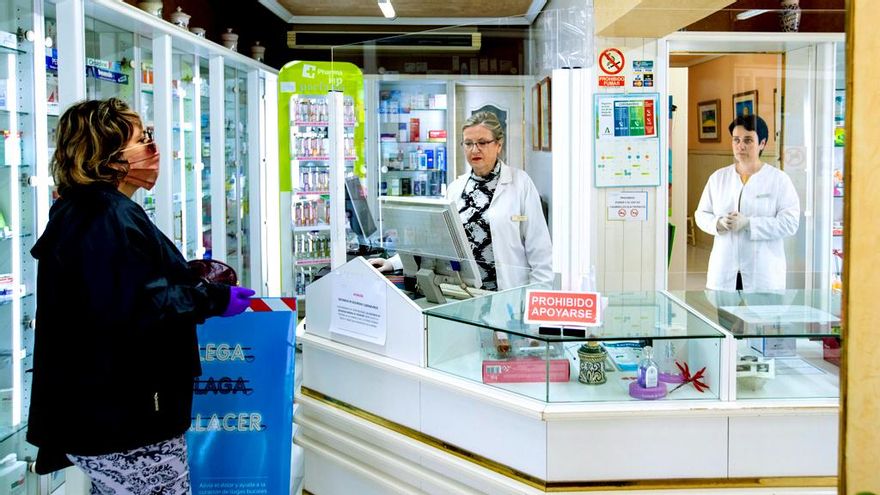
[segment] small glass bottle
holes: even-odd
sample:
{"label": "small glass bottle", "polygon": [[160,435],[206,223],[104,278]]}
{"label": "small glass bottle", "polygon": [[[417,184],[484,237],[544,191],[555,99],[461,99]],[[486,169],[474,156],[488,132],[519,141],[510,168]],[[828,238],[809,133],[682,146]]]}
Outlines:
{"label": "small glass bottle", "polygon": [[659,380],[659,369],[657,364],[653,358],[653,349],[651,346],[647,346],[642,349],[642,357],[639,363],[637,381],[642,388],[653,388],[658,386]]}

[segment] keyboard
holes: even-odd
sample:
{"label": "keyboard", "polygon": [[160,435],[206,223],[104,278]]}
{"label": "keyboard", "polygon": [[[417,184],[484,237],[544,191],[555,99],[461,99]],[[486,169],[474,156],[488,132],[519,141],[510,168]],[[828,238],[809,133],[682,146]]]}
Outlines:
{"label": "keyboard", "polygon": [[477,297],[493,293],[493,291],[482,289],[468,287],[468,292],[465,292],[460,286],[452,284],[442,283],[439,286],[443,295],[454,299],[468,299],[472,297]]}

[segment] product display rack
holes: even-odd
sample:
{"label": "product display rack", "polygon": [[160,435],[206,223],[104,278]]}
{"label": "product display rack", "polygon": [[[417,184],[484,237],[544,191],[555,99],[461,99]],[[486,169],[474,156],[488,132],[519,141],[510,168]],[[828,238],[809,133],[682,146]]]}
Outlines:
{"label": "product display rack", "polygon": [[[329,102],[326,95],[292,94],[289,105],[291,174],[293,188],[291,204],[291,222],[293,258],[293,291],[299,299],[305,296],[305,287],[315,279],[319,271],[331,264],[330,239],[331,201],[337,200],[331,195]],[[343,99],[344,154],[346,174],[352,173],[356,157],[354,130],[356,125],[353,99],[347,95]]]}
{"label": "product display rack", "polygon": [[248,201],[248,194],[250,178],[248,164],[248,139],[247,116],[248,89],[245,72],[232,68],[226,68],[224,78],[226,86],[224,105],[225,123],[225,164],[226,232],[226,262],[236,270],[242,280],[250,280],[250,255]]}
{"label": "product display rack", "polygon": [[444,195],[447,182],[447,167],[449,160],[449,143],[454,134],[449,127],[447,86],[445,82],[417,81],[398,82],[380,81],[378,89],[378,130],[379,152],[378,196],[415,196],[438,197]]}
{"label": "product display rack", "polygon": [[[22,478],[25,474],[24,461],[35,453],[35,449],[24,442],[24,434],[27,423],[31,378],[26,371],[33,366],[33,329],[35,324],[37,263],[29,253],[47,219],[50,202],[48,164],[51,151],[50,142],[57,119],[49,113],[57,114],[57,59],[50,48],[54,40],[47,38],[47,18],[54,18],[53,12],[43,12],[41,2],[14,0],[0,4],[0,339],[0,453],[17,453]],[[38,478],[32,475],[27,478],[32,484]],[[64,478],[62,473],[57,484],[63,483]]]}
{"label": "product display rack", "polygon": [[[78,40],[76,32],[69,30],[59,46],[59,57],[79,57],[77,46],[84,46],[81,63],[88,67],[82,93],[62,91],[62,106],[78,99],[116,96],[130,102],[153,134],[161,153],[161,175],[152,192],[140,192],[134,197],[163,232],[174,241],[186,258],[214,257],[235,267],[242,285],[263,288],[265,271],[250,265],[256,262],[251,254],[261,249],[263,231],[250,228],[251,180],[265,180],[269,191],[277,188],[277,176],[265,165],[267,145],[250,152],[254,144],[278,142],[274,126],[265,126],[265,93],[251,88],[262,88],[274,92],[275,86],[264,82],[275,77],[278,71],[125,3],[105,0],[94,0],[84,4],[84,36]],[[77,10],[64,3],[64,15],[77,16]],[[260,201],[269,201],[264,193],[255,197]],[[257,112],[249,112],[249,108],[264,108]],[[255,211],[267,211],[259,204]]]}

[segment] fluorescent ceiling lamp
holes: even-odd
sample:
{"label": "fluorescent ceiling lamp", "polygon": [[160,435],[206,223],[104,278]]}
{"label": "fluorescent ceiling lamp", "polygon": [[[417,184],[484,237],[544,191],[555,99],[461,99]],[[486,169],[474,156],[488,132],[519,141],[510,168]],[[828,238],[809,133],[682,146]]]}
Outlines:
{"label": "fluorescent ceiling lamp", "polygon": [[391,0],[378,0],[378,5],[383,14],[385,18],[392,19],[396,19],[396,14],[393,5],[391,4]]}
{"label": "fluorescent ceiling lamp", "polygon": [[747,10],[736,14],[736,19],[740,21],[748,19],[756,16],[771,11],[768,9],[753,9]]}

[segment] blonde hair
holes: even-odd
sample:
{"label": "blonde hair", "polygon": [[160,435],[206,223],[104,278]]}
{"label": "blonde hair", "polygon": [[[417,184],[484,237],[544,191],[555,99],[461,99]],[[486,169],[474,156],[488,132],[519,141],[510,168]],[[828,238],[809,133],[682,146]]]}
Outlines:
{"label": "blonde hair", "polygon": [[119,158],[119,154],[142,125],[140,117],[122,100],[115,98],[104,100],[91,100],[78,103],[68,108],[58,121],[56,149],[51,162],[51,171],[59,191],[77,185],[83,185],[99,182],[118,184],[128,171],[127,166],[113,167],[109,165]]}
{"label": "blonde hair", "polygon": [[483,111],[472,114],[465,122],[462,127],[462,131],[470,127],[481,125],[491,131],[495,140],[500,141],[504,141],[504,132],[501,124],[497,117],[493,112]]}

